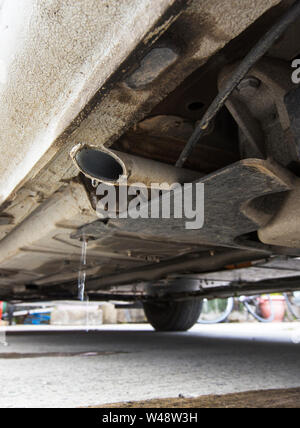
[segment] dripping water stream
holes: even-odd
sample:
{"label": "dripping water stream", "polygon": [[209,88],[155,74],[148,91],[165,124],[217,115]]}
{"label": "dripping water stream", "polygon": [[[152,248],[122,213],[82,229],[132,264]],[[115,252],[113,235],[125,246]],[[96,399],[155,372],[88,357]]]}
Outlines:
{"label": "dripping water stream", "polygon": [[78,276],[78,299],[82,302],[86,301],[86,330],[88,333],[89,317],[89,300],[88,296],[85,292],[86,284],[86,279],[87,257],[87,246],[88,242],[87,238],[83,235],[82,240],[81,255]]}
{"label": "dripping water stream", "polygon": [[87,250],[87,240],[85,236],[83,236],[82,239],[81,255],[79,268],[78,277],[78,298],[82,303],[85,299],[85,295],[86,275],[86,270]]}

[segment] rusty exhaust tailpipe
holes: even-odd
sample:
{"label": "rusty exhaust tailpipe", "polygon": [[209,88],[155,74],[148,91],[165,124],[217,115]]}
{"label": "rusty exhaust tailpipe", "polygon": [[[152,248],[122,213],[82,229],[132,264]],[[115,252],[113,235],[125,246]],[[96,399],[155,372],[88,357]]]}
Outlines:
{"label": "rusty exhaust tailpipe", "polygon": [[202,177],[201,173],[179,168],[159,162],[150,160],[114,150],[99,149],[99,148],[80,143],[73,148],[70,154],[73,161],[79,170],[87,177],[95,182],[103,182],[107,184],[120,185],[126,180],[127,184],[142,183],[149,187],[155,183],[159,185],[166,183],[170,185],[174,183],[190,183]]}

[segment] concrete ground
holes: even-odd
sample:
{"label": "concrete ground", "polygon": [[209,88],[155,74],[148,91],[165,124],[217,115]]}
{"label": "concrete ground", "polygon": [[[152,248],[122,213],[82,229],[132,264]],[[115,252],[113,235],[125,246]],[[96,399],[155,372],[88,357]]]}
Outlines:
{"label": "concrete ground", "polygon": [[97,405],[107,403],[157,398],[185,396],[190,397],[212,394],[222,394],[261,389],[291,388],[300,386],[300,324],[230,324],[206,326],[197,326],[187,333],[156,333],[147,325],[101,326],[98,331],[40,332],[29,332],[30,328],[22,333],[9,333],[6,337],[9,346],[1,345],[5,336],[0,334],[0,379],[3,386],[0,398],[0,407],[69,407]]}

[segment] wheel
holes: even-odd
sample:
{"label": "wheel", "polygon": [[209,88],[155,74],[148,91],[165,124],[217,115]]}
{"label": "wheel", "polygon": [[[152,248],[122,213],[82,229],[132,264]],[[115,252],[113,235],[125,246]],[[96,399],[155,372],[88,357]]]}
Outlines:
{"label": "wheel", "polygon": [[215,299],[208,301],[205,298],[204,301],[202,313],[198,320],[198,324],[211,324],[222,323],[226,322],[234,307],[234,298],[232,297],[227,299]]}
{"label": "wheel", "polygon": [[166,302],[162,301],[148,302],[144,302],[144,310],[149,323],[158,331],[187,331],[196,323],[200,315],[202,307],[202,300],[198,298],[185,301],[172,301]]}

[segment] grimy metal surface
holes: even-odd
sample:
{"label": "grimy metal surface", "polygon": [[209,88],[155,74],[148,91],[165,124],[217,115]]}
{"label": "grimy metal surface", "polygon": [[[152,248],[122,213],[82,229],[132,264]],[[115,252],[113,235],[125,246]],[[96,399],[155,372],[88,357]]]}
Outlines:
{"label": "grimy metal surface", "polygon": [[[203,228],[196,230],[188,230],[185,226],[186,218],[179,219],[173,218],[171,213],[171,219],[162,219],[158,221],[152,218],[126,219],[110,219],[107,226],[123,232],[133,233],[144,238],[153,236],[157,239],[195,244],[229,246],[241,246],[234,240],[241,235],[252,232],[265,225],[270,220],[271,215],[250,204],[253,199],[279,192],[291,190],[294,186],[292,175],[274,163],[257,159],[248,159],[237,162],[197,181],[204,184],[205,202],[205,218]],[[93,236],[93,224],[83,229],[87,235]],[[149,218],[151,208],[146,206],[145,211],[149,209]],[[173,194],[176,200],[176,193]]]}
{"label": "grimy metal surface", "polygon": [[[65,130],[115,70],[135,48],[168,9],[174,4],[176,0],[155,0],[155,8],[152,1],[123,0],[116,2],[112,1],[84,0],[71,1],[43,0],[27,0],[26,4],[21,0],[6,0],[1,4],[0,55],[2,74],[0,89],[1,147],[0,168],[1,172],[0,187],[0,201],[5,201],[12,191],[21,184],[51,147],[55,141]],[[52,149],[53,156],[58,147]],[[49,152],[46,157],[49,161]]]}
{"label": "grimy metal surface", "polygon": [[[74,229],[92,221],[91,207],[86,197],[82,195],[87,204],[74,213],[72,197],[63,209],[58,196],[68,194],[68,188],[78,174],[69,156],[70,148],[81,141],[101,147],[110,145],[129,128],[143,118],[190,74],[246,29],[270,8],[279,4],[280,0],[247,0],[242,3],[236,0],[203,0],[185,1],[157,0],[154,7],[152,1],[87,1],[29,0],[25,9],[21,0],[6,0],[1,3],[0,50],[1,77],[0,90],[1,143],[0,166],[0,198],[2,202],[0,240],[0,267],[3,280],[2,286],[22,286],[35,280],[41,283],[56,282],[76,276],[76,265],[80,244],[68,238]],[[180,242],[163,242],[158,249],[157,241],[149,238],[145,247],[137,233],[114,241],[109,234],[91,245],[99,265],[91,265],[95,273],[108,274],[111,269],[121,269],[124,264],[133,266],[148,263],[148,257],[165,258],[173,254],[187,254],[195,245],[188,236]],[[167,65],[168,73],[158,74],[150,85],[140,88],[130,88],[125,81],[139,65],[151,46],[164,34],[163,43],[174,47],[179,57]],[[265,192],[288,190],[290,184],[267,173]],[[49,213],[54,213],[57,220],[47,224]],[[256,221],[246,220],[247,227],[252,230]],[[132,256],[130,248],[140,248],[137,255]],[[47,228],[36,228],[36,224],[46,224]]]}
{"label": "grimy metal surface", "polygon": [[[241,247],[245,246],[235,242],[235,238],[244,233],[251,232],[266,224],[271,217],[250,204],[252,199],[274,193],[287,191],[293,188],[293,181],[290,175],[277,166],[267,161],[251,159],[238,162],[201,180],[205,185],[206,197],[205,206],[206,214],[204,227],[199,230],[185,230],[184,219],[162,219],[159,223],[154,219],[128,219],[110,220],[106,226],[100,221],[93,223],[94,210],[84,210],[88,199],[81,184],[75,184],[60,194],[59,193],[38,211],[38,215],[32,216],[4,240],[0,249],[1,264],[0,269],[12,272],[5,281],[7,285],[24,281],[24,273],[18,281],[16,275],[18,271],[26,270],[27,281],[37,284],[61,282],[69,281],[77,273],[70,261],[75,262],[80,250],[80,242],[70,239],[81,220],[88,226],[79,231],[78,240],[81,233],[93,238],[91,249],[92,253],[91,261],[94,268],[90,273],[99,278],[99,273],[103,280],[94,280],[95,285],[99,288],[120,283],[149,279],[149,271],[158,272],[155,278],[174,272],[179,268],[183,271],[200,268],[201,261],[193,258],[188,264],[184,260],[181,267],[177,261],[167,263],[166,270],[163,262],[155,267],[145,268],[122,279],[122,273],[117,277],[110,278],[105,274],[124,269],[124,263],[135,263],[134,267],[151,263],[151,258],[132,258],[128,251],[124,255],[123,244],[127,246],[130,235],[140,240],[135,247],[132,240],[128,247],[138,252],[142,247],[149,257],[148,242],[152,240],[155,247],[160,240],[170,244],[168,251],[172,250],[172,241],[175,246],[184,244],[186,248],[178,247],[177,251],[189,252],[201,250],[201,245],[215,245]],[[105,243],[111,240],[111,229],[115,235],[115,246],[114,256],[118,264],[107,264],[113,252]],[[252,253],[238,256],[228,254],[231,260],[224,263],[232,263],[251,258]],[[31,273],[27,268],[28,263],[32,265],[32,255],[37,254],[35,268]],[[202,271],[208,268],[208,262],[204,261]],[[72,205],[72,210],[65,210],[66,205]],[[236,192],[240,185],[244,192]],[[56,264],[56,269],[53,274],[53,268]],[[106,263],[106,269],[101,265]],[[165,256],[156,260],[161,261]],[[68,261],[68,265],[61,263]]]}
{"label": "grimy metal surface", "polygon": [[[101,146],[112,143],[127,129],[142,118],[189,74],[236,37],[270,8],[278,4],[280,0],[255,0],[240,2],[236,0],[165,1],[150,2],[129,1],[113,2],[83,1],[62,3],[55,0],[31,0],[25,13],[17,0],[7,1],[2,9],[3,20],[14,20],[21,14],[15,35],[11,29],[1,35],[1,45],[8,56],[14,57],[14,50],[5,37],[18,41],[18,48],[22,55],[17,61],[12,62],[7,70],[10,77],[0,88],[1,120],[4,125],[1,144],[6,149],[1,153],[0,164],[5,172],[0,181],[0,194],[3,200],[8,198],[4,211],[14,216],[14,223],[1,228],[0,240],[60,186],[60,180],[67,180],[75,176],[77,172],[68,156],[72,147],[80,141]],[[121,83],[125,76],[138,64],[145,49],[161,36],[171,25],[172,30],[168,37],[176,42],[180,51],[179,60],[147,88],[142,90],[134,90]],[[17,193],[10,194],[16,185],[19,189]],[[183,6],[187,6],[186,11],[182,12]],[[96,90],[95,96],[88,102]]]}
{"label": "grimy metal surface", "polygon": [[225,104],[229,97],[245,77],[258,60],[262,58],[289,27],[292,24],[300,17],[300,2],[296,1],[291,7],[274,25],[252,49],[236,68],[226,83],[199,122],[193,134],[187,143],[176,164],[177,167],[182,167],[192,152],[196,144],[205,133],[210,124],[217,114]]}

